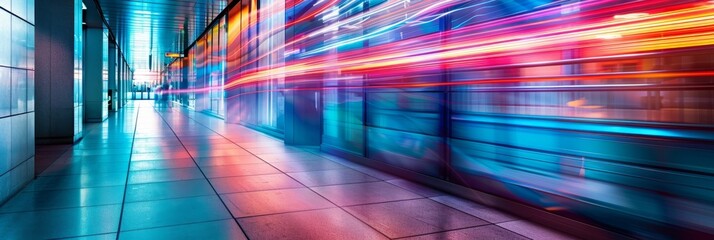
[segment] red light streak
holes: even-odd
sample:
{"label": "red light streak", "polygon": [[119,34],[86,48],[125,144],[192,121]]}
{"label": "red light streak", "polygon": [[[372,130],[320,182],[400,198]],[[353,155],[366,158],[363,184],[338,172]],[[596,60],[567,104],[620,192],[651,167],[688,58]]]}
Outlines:
{"label": "red light streak", "polygon": [[[457,71],[469,71],[497,69],[514,69],[615,60],[630,57],[661,57],[684,49],[699,48],[711,50],[714,39],[714,17],[713,6],[699,3],[673,4],[669,1],[654,1],[629,3],[603,7],[611,1],[587,1],[580,4],[581,13],[562,16],[561,9],[566,7],[553,8],[482,23],[447,31],[346,52],[328,54],[291,61],[277,66],[269,65],[242,71],[226,81],[225,90],[279,77],[290,83],[302,82],[308,76],[320,76],[321,81],[325,74],[347,74],[370,75],[368,82],[378,82],[386,87],[424,87],[490,83],[576,80],[602,80],[624,78],[670,78],[711,76],[712,72],[644,72],[609,75],[596,74],[591,75],[543,76],[492,79],[476,79],[454,83],[386,83],[390,76],[421,75],[426,72]],[[580,51],[584,56],[570,59],[522,62],[499,64],[493,59],[502,58],[515,59],[530,55],[573,49]],[[235,69],[243,69],[289,46],[303,45],[310,41],[324,41],[319,38],[301,34],[261,55],[241,62]],[[283,26],[251,39],[242,45],[243,49],[252,41],[278,32],[313,17],[335,5],[338,1],[329,1],[310,13]],[[387,16],[375,17],[361,23],[364,28],[379,24],[397,13]],[[646,10],[648,15],[636,18],[613,18],[619,14],[635,13],[637,9]],[[597,37],[615,33],[622,38],[604,40]],[[353,30],[341,29],[335,35]],[[194,89],[190,91],[207,91],[204,89]],[[595,10],[586,10],[599,7]]]}

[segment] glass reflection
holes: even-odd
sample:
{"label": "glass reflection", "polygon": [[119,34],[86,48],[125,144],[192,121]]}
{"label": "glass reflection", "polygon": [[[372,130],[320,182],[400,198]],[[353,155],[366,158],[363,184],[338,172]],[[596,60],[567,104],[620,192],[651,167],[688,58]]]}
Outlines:
{"label": "glass reflection", "polygon": [[[284,92],[321,89],[322,107],[323,147],[348,152],[501,196],[541,209],[637,237],[670,236],[683,237],[714,233],[714,193],[710,188],[712,168],[709,159],[713,159],[711,126],[714,122],[714,85],[713,4],[702,0],[668,1],[663,0],[641,1],[600,0],[573,1],[369,0],[314,0],[294,1],[250,0],[234,5],[227,17],[227,42],[215,45],[216,34],[204,35],[189,52],[189,88],[175,90],[196,95],[195,109],[212,109],[215,91],[226,95],[226,118],[272,130],[284,130]],[[215,66],[225,66],[222,84],[213,84]]]}

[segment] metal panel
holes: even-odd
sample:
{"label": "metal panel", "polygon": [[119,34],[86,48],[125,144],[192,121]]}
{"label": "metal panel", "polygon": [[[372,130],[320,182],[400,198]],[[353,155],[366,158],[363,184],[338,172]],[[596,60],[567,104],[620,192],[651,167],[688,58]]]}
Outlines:
{"label": "metal panel", "polygon": [[[11,144],[11,123],[10,118],[0,118],[0,175],[6,172],[10,169]],[[1,188],[0,191],[4,191]]]}
{"label": "metal panel", "polygon": [[4,117],[10,115],[11,109],[12,83],[11,72],[12,72],[10,68],[0,67],[0,117]]}
{"label": "metal panel", "polygon": [[5,66],[10,66],[11,58],[11,44],[6,44],[11,42],[12,38],[11,31],[7,31],[7,29],[11,29],[11,16],[8,12],[0,10],[0,29],[2,29],[0,32],[0,43],[5,43],[0,45],[0,65]]}
{"label": "metal panel", "polygon": [[27,112],[27,108],[26,104],[27,100],[27,71],[22,69],[13,69],[11,75],[12,73],[12,82],[11,105],[11,114],[19,114]]}
{"label": "metal panel", "polygon": [[27,65],[27,47],[26,43],[27,39],[27,23],[20,19],[13,16],[11,23],[12,34],[11,61],[11,67],[25,68]]}

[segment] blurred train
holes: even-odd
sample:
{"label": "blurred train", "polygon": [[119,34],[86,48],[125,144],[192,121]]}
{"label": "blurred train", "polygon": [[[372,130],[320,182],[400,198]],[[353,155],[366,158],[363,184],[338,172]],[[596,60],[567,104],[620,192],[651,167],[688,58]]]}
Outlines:
{"label": "blurred train", "polygon": [[189,51],[188,58],[174,63],[172,76],[183,80],[194,101],[218,106],[216,91],[225,92],[226,118],[274,132],[284,131],[286,91],[313,91],[320,100],[322,131],[322,149],[382,163],[435,179],[444,180],[633,237],[651,239],[710,237],[714,236],[714,1],[690,0],[491,1],[485,0],[317,0],[291,1],[254,0],[237,3],[221,23],[226,25],[222,43],[203,38]]}

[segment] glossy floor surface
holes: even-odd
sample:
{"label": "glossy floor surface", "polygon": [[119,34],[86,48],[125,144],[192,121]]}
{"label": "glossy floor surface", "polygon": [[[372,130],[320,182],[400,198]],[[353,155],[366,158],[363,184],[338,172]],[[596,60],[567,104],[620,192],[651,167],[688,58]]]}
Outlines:
{"label": "glossy floor surface", "polygon": [[89,129],[83,140],[69,148],[54,161],[17,195],[0,207],[0,231],[2,239],[36,239],[82,237],[88,239],[391,239],[401,238],[435,239],[567,239],[564,235],[504,213],[368,168],[322,153],[316,149],[285,146],[281,141],[238,125],[225,124],[222,120],[180,108],[155,108],[152,101],[132,103],[100,125]]}

